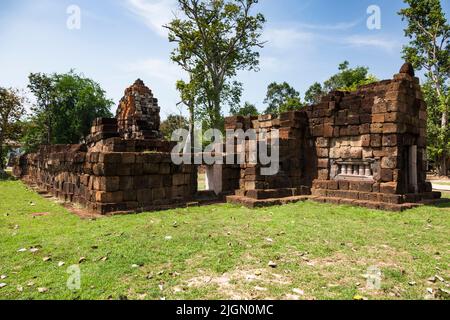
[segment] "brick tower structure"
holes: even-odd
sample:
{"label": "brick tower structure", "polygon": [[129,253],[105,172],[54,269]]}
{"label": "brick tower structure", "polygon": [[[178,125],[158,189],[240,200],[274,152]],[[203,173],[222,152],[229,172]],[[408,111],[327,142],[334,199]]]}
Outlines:
{"label": "brick tower structure", "polygon": [[160,109],[158,105],[158,100],[153,95],[151,90],[146,86],[142,80],[138,79],[133,85],[125,90],[125,95],[121,100],[118,108],[116,117],[118,122],[119,133],[125,140],[139,140],[158,139],[162,138],[159,130],[160,126]]}

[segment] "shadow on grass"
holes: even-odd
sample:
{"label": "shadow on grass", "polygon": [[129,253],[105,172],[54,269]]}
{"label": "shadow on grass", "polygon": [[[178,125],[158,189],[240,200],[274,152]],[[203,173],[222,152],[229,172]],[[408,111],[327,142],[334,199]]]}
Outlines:
{"label": "shadow on grass", "polygon": [[450,208],[450,201],[449,194],[443,194],[441,199],[440,199],[435,203],[427,204],[426,206],[428,207],[439,208],[443,209]]}
{"label": "shadow on grass", "polygon": [[11,172],[9,171],[1,171],[0,169],[0,181],[14,181],[18,180],[14,177],[13,177]]}

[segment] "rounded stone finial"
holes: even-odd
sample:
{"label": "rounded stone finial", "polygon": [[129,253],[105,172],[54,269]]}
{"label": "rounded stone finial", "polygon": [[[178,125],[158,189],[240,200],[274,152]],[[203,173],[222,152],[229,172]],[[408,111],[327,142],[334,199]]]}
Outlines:
{"label": "rounded stone finial", "polygon": [[399,74],[407,74],[413,77],[415,76],[415,72],[413,67],[411,63],[407,62],[408,63],[404,63],[400,70]]}

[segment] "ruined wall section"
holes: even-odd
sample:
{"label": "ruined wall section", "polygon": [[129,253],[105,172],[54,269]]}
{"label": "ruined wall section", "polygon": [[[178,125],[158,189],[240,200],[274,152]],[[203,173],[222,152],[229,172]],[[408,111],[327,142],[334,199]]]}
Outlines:
{"label": "ruined wall section", "polygon": [[18,159],[19,163],[14,166],[13,173],[15,176],[20,177],[26,182],[37,187],[41,190],[47,192],[64,201],[81,203],[79,204],[85,204],[88,199],[85,187],[81,180],[81,176],[85,174],[85,164],[87,151],[85,145],[55,145],[51,146],[42,146],[36,153],[24,155]]}
{"label": "ruined wall section", "polygon": [[148,210],[181,204],[191,199],[196,192],[196,177],[193,173],[193,166],[187,165],[178,166],[173,164],[169,153],[102,152],[86,152],[85,146],[81,145],[59,146],[42,147],[37,153],[24,156],[20,159],[20,165],[16,166],[14,174],[21,177],[30,184],[66,202],[75,202],[93,211],[103,214],[114,212],[132,212]]}
{"label": "ruined wall section", "polygon": [[[267,145],[271,146],[271,134],[274,130],[278,130],[279,134],[279,152],[280,158],[278,159],[279,170],[277,174],[273,175],[263,175],[261,169],[270,165],[264,166],[256,163],[257,161],[251,159],[250,151],[251,147],[248,140],[245,145],[237,145],[236,154],[245,154],[245,163],[241,165],[241,171],[239,183],[239,188],[236,192],[236,195],[242,197],[248,197],[252,199],[265,199],[283,197],[289,197],[308,194],[311,184],[310,171],[305,169],[308,163],[313,163],[313,155],[307,151],[306,136],[308,134],[306,113],[301,111],[282,114],[279,118],[269,115],[265,115],[257,117],[231,117],[226,119],[224,127],[228,130],[242,130],[246,133],[248,129],[253,129],[257,136],[258,142],[262,141]],[[260,135],[263,131],[266,135]]]}
{"label": "ruined wall section", "polygon": [[191,200],[197,191],[197,178],[194,166],[172,164],[170,152],[175,144],[161,140],[159,110],[156,99],[142,81],[138,80],[125,91],[125,96],[121,101],[116,119],[99,118],[94,121],[90,134],[82,145],[43,146],[35,153],[22,156],[14,168],[14,175],[67,202],[75,202],[89,209],[102,214],[114,212],[133,212],[179,205]]}
{"label": "ruined wall section", "polygon": [[426,181],[426,106],[422,99],[419,81],[414,76],[412,69],[405,65],[399,74],[395,75],[393,80],[388,80],[361,87],[358,91],[349,93],[337,92],[325,97],[321,104],[308,108],[311,135],[315,138],[318,172],[318,176],[313,182],[312,193],[320,200],[328,202],[350,204],[363,204],[377,208],[395,209],[395,206],[438,196],[431,193],[431,184]]}
{"label": "ruined wall section", "polygon": [[176,165],[172,163],[170,153],[114,152],[95,152],[87,154],[85,174],[84,178],[87,183],[90,194],[90,202],[87,207],[103,214],[113,212],[131,212],[152,210],[166,206],[171,206],[182,204],[192,199],[197,190],[196,177],[193,173],[193,165]]}

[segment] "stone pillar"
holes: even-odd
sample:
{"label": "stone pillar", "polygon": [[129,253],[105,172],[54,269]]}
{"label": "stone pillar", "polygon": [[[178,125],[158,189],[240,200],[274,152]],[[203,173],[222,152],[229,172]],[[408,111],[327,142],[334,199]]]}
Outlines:
{"label": "stone pillar", "polygon": [[364,165],[360,165],[359,168],[359,176],[364,176],[365,174],[365,167]]}
{"label": "stone pillar", "polygon": [[222,179],[223,165],[213,165],[211,166],[206,166],[206,190],[211,191],[213,191],[218,195],[223,192]]}
{"label": "stone pillar", "polygon": [[410,147],[409,148],[409,162],[410,160],[409,167],[409,175],[410,179],[409,180],[412,187],[414,191],[414,193],[418,193],[418,184],[417,163],[417,146],[415,145]]}
{"label": "stone pillar", "polygon": [[366,165],[365,168],[365,175],[367,176],[371,176],[372,174],[371,170],[370,165]]}

